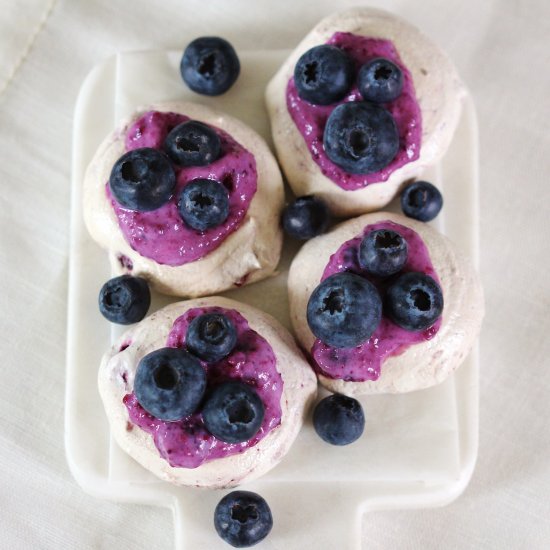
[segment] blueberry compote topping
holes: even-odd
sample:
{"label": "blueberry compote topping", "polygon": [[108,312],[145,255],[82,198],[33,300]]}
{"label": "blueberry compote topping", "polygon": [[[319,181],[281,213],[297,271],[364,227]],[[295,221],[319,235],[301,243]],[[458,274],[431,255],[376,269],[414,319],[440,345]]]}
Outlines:
{"label": "blueberry compote topping", "polygon": [[[430,339],[438,332],[441,322],[442,295],[438,277],[431,262],[428,250],[421,238],[416,232],[409,228],[390,221],[382,221],[366,227],[362,234],[344,243],[331,257],[323,273],[319,288],[337,274],[350,274],[369,281],[377,290],[382,300],[386,305],[379,323],[369,337],[353,347],[338,347],[325,342],[318,336],[311,350],[315,369],[324,376],[351,381],[377,380],[384,361],[387,357],[401,353],[411,345]],[[400,248],[400,239],[390,237],[395,233],[406,241],[407,254],[406,259],[399,272],[388,276],[374,275],[361,265],[361,247],[373,232],[385,232],[388,236],[388,240],[383,240],[388,246]],[[388,310],[387,299],[390,289],[405,276],[405,281],[414,273],[426,277],[435,284],[440,293],[432,286],[415,286],[407,289],[411,292],[403,299],[409,304],[416,304],[421,311],[417,315],[409,308],[408,312],[401,316]],[[416,322],[413,318],[425,320],[429,318],[429,323]]]}
{"label": "blueberry compote topping", "polygon": [[[245,318],[237,311],[217,307],[193,308],[174,321],[165,345],[175,351],[188,349],[188,336],[191,324],[198,318],[208,315],[225,316],[234,327],[236,334],[236,341],[230,352],[221,359],[210,362],[196,358],[206,374],[206,387],[204,397],[193,413],[176,421],[159,420],[140,405],[136,392],[127,394],[123,399],[128,411],[130,421],[151,435],[160,454],[173,467],[195,468],[207,461],[243,452],[256,444],[281,423],[281,398],[283,387],[282,377],[277,370],[276,358],[272,348],[266,340],[250,328]],[[221,394],[221,405],[213,408],[217,411],[214,430],[220,438],[210,432],[207,427],[211,419],[204,421],[203,412],[209,401]],[[172,386],[173,377],[167,376],[160,379],[160,384]],[[240,392],[228,391],[230,399],[224,402],[228,382],[231,389],[237,387]],[[250,438],[242,440],[245,435]]]}
{"label": "blueberry compote topping", "polygon": [[[110,185],[106,184],[106,191],[125,239],[136,252],[161,264],[176,266],[197,260],[214,250],[234,231],[241,225],[257,187],[257,174],[254,156],[225,132],[212,126],[198,123],[181,114],[152,111],[146,113],[129,128],[126,137],[126,149],[130,155],[135,151],[150,151],[169,167],[174,183],[169,196],[155,191],[153,197],[160,193],[163,201],[154,202],[155,209],[145,211],[121,203]],[[189,209],[182,207],[182,196],[187,197],[189,185],[195,188],[197,200],[193,201]],[[135,176],[149,181],[150,177],[141,175],[145,165],[140,161],[131,165]],[[198,189],[197,181],[206,183]],[[182,208],[187,216],[182,218]],[[164,193],[164,186],[159,184]]]}
{"label": "blueberry compote topping", "polygon": [[[342,96],[329,94],[332,104],[315,104],[303,99],[296,77],[289,79],[286,92],[287,106],[290,115],[304,139],[314,161],[326,177],[345,190],[361,189],[371,183],[386,181],[393,172],[419,157],[422,133],[420,108],[416,98],[411,74],[403,64],[392,42],[388,40],[369,38],[348,33],[334,33],[325,46],[337,47],[343,54],[343,58],[352,61],[354,78]],[[381,58],[389,63],[373,73],[380,82],[386,77],[388,82],[386,94],[400,92],[395,99],[389,100],[390,95],[378,96],[377,110],[369,109],[369,122],[362,121],[360,127],[348,126],[347,131],[325,133],[328,120],[338,107],[346,103],[366,104],[356,80],[362,66]],[[298,74],[316,78],[318,68],[310,61],[307,70]],[[348,61],[344,61],[340,68],[342,74],[347,74]],[[396,68],[391,73],[389,62]],[[361,160],[363,156],[368,157],[367,161]],[[336,72],[337,68],[331,68],[331,72]],[[342,77],[341,82],[348,82]],[[365,92],[365,85],[360,88]]]}

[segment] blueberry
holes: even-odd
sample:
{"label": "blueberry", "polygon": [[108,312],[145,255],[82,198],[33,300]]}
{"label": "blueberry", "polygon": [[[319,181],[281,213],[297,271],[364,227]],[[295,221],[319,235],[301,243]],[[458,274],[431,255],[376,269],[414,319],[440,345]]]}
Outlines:
{"label": "blueberry", "polygon": [[198,359],[182,348],[163,348],[152,352],[141,359],[137,368],[134,383],[134,392],[140,405],[149,413],[160,420],[171,421],[177,421],[195,412],[203,397],[207,384],[206,373]]}
{"label": "blueberry", "polygon": [[284,209],[282,218],[283,222],[283,227],[286,233],[295,238],[304,240],[312,238],[325,232],[330,222],[330,212],[325,202],[314,196],[309,195],[298,198]]}
{"label": "blueberry", "polygon": [[235,327],[232,321],[225,315],[218,313],[207,313],[197,317],[191,321],[188,327],[186,335],[186,345],[189,351],[201,359],[208,362],[215,362],[220,360],[229,355],[236,345],[237,339],[237,335]]}
{"label": "blueberry", "polygon": [[382,306],[380,296],[374,285],[364,278],[352,273],[344,272],[332,275],[319,284],[311,295],[307,307],[307,322],[314,335],[327,345],[338,348],[354,347],[364,342],[369,338],[380,323]]}
{"label": "blueberry", "polygon": [[128,275],[124,275],[111,279],[104,284],[101,289],[99,295],[99,309],[103,316],[111,322],[125,325],[135,323],[141,321],[145,316],[150,306],[151,298],[149,287],[145,279]]}
{"label": "blueberry", "polygon": [[424,181],[416,181],[406,186],[401,195],[401,207],[404,214],[409,217],[420,221],[427,222],[433,220],[439,213],[443,205],[443,198],[441,193],[435,186],[428,182]]}
{"label": "blueberry", "polygon": [[176,183],[175,173],[169,160],[163,153],[151,148],[142,148],[129,151],[117,160],[110,174],[109,183],[112,194],[120,205],[131,210],[142,211],[149,211],[157,209],[168,201],[172,196]]}
{"label": "blueberry", "polygon": [[188,183],[182,190],[178,203],[178,209],[181,217],[190,227],[199,231],[204,231],[222,224],[227,218],[229,214],[229,195],[222,183],[216,180],[197,178]]}
{"label": "blueberry", "polygon": [[294,81],[299,97],[310,103],[322,105],[327,105],[341,100],[350,89],[353,81],[354,66],[352,61],[344,51],[334,46],[328,45],[321,45],[312,48],[303,54],[296,64],[294,72]]}
{"label": "blueberry", "polygon": [[215,96],[225,93],[236,81],[240,72],[240,63],[237,55],[231,44],[223,38],[217,37],[201,37],[192,41],[184,51],[180,66],[181,76],[190,89],[197,93],[211,96]]}
{"label": "blueberry", "polygon": [[391,114],[380,106],[363,102],[349,102],[337,106],[330,115],[325,126],[323,141],[325,151],[329,159],[349,173],[356,174],[366,174],[376,172],[387,166],[395,157],[399,148],[399,137],[396,124]]}
{"label": "blueberry", "polygon": [[313,416],[313,424],[316,432],[324,441],[333,445],[347,445],[357,440],[362,434],[364,429],[365,421],[364,413],[361,405],[356,399],[338,394],[334,394],[323,399],[316,405]]}
{"label": "blueberry", "polygon": [[265,538],[271,531],[273,524],[271,511],[266,501],[258,494],[247,491],[233,491],[222,498],[216,507],[214,514],[214,526],[219,536],[230,545],[237,548],[241,548],[253,546]]}
{"label": "blueberry", "polygon": [[443,309],[443,298],[442,291],[438,283],[430,276],[417,272],[409,272],[399,276],[387,291],[385,307],[388,315],[395,324],[409,331],[419,331],[429,328],[440,316]]}
{"label": "blueberry", "polygon": [[394,274],[400,271],[406,263],[408,256],[408,245],[406,240],[398,233],[392,230],[380,229],[369,232],[362,240],[359,248],[358,255],[359,263],[363,269],[372,274],[381,277],[386,277]]}
{"label": "blueberry", "polygon": [[383,103],[395,100],[401,94],[403,86],[403,74],[400,68],[395,64],[389,60],[384,58],[376,58],[363,65],[359,70],[358,79],[358,87],[361,94],[365,100],[377,103]]}
{"label": "blueberry", "polygon": [[172,161],[182,166],[204,166],[210,164],[219,158],[221,151],[221,142],[219,137],[213,129],[206,125],[198,121],[189,121],[176,126],[167,136],[165,142],[165,148]]}
{"label": "blueberry", "polygon": [[249,386],[242,382],[232,381],[219,384],[207,398],[202,411],[202,416],[206,429],[219,440],[229,443],[239,443],[250,440],[258,432],[264,417],[264,405],[257,393]]}

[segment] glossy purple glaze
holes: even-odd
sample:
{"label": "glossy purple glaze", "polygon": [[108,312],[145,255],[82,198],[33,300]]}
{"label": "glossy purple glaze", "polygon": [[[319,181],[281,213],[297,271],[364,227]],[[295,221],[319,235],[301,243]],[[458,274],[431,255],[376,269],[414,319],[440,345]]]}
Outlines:
{"label": "glossy purple glaze", "polygon": [[[441,324],[441,317],[429,328],[424,331],[416,332],[408,331],[396,325],[383,315],[381,322],[369,340],[354,348],[333,348],[316,339],[310,353],[314,359],[314,368],[326,377],[351,381],[378,380],[381,367],[387,357],[400,354],[411,345],[431,339],[437,332]],[[417,271],[428,275],[440,282],[431,261],[428,250],[420,236],[410,228],[388,221],[383,221],[365,227],[362,234],[344,243],[331,257],[322,275],[321,281],[336,273],[347,271],[361,275],[373,283],[383,295],[392,278],[385,280],[371,275],[362,269],[358,261],[358,249],[363,237],[372,231],[378,229],[390,229],[402,235],[408,243],[408,260],[401,272]]]}
{"label": "glossy purple glaze", "polygon": [[319,166],[324,175],[345,190],[355,190],[363,188],[372,183],[386,181],[394,171],[419,157],[422,137],[421,111],[417,101],[411,74],[403,64],[392,42],[388,40],[368,38],[348,33],[337,32],[326,42],[345,50],[355,63],[356,73],[363,64],[376,57],[384,57],[389,59],[400,67],[404,76],[403,93],[394,101],[383,105],[393,116],[397,125],[400,141],[399,151],[393,161],[386,168],[371,174],[350,174],[331,162],[326,155],[323,146],[323,135],[327,119],[335,107],[341,103],[353,101],[364,101],[355,83],[344,99],[339,102],[326,106],[311,104],[299,98],[293,77],[289,80],[286,93],[288,111],[305,141],[313,159]]}
{"label": "glossy purple glaze", "polygon": [[207,461],[240,453],[255,445],[281,423],[282,412],[280,402],[283,389],[283,380],[276,367],[277,362],[272,347],[264,338],[250,328],[245,318],[237,311],[217,307],[193,308],[175,320],[166,342],[166,347],[184,347],[187,328],[191,320],[204,313],[218,312],[225,314],[234,322],[237,332],[237,345],[229,356],[222,360],[211,364],[201,361],[202,366],[207,372],[208,388],[229,380],[240,380],[252,386],[261,398],[265,408],[264,420],[257,434],[251,439],[242,443],[226,443],[217,439],[205,429],[200,411],[177,422],[169,422],[156,419],[140,406],[133,392],[123,397],[131,422],[153,436],[155,444],[160,454],[172,467],[195,468]]}
{"label": "glossy purple glaze", "polygon": [[[140,212],[127,209],[120,206],[111,194],[109,184],[106,184],[106,192],[118,220],[119,226],[126,240],[136,252],[161,264],[176,266],[185,264],[199,259],[215,249],[242,223],[257,187],[257,174],[254,156],[223,131],[211,125],[221,139],[222,153],[219,159],[206,166],[183,168],[173,163],[177,178],[176,190],[170,201],[154,211]],[[224,184],[229,193],[230,211],[227,220],[221,225],[202,232],[194,230],[185,224],[178,213],[177,204],[181,190],[187,183],[196,178],[216,179]],[[150,147],[162,150],[165,136],[177,125],[190,119],[184,115],[152,111],[145,114],[130,127],[126,136],[126,151],[144,147]]]}

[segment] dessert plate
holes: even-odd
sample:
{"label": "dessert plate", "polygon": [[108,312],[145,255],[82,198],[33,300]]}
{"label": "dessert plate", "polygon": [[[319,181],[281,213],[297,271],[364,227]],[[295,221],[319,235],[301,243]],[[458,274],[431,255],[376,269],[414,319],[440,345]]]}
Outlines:
{"label": "dessert plate", "polygon": [[[264,104],[264,87],[289,52],[279,51],[239,52],[243,71],[235,86],[222,97],[210,98],[194,94],[183,85],[179,75],[180,51],[150,51],[117,54],[92,70],[82,85],[75,110],[72,173],[71,230],[69,283],[65,439],[67,461],[76,480],[86,492],[101,498],[163,506],[173,509],[176,550],[227,548],[213,529],[213,510],[226,491],[176,487],[159,480],[121,451],[112,439],[97,388],[97,372],[102,354],[123,328],[108,324],[98,312],[97,297],[101,285],[111,276],[107,256],[88,236],[82,217],[82,184],[85,169],[100,142],[120,121],[138,107],[159,101],[190,100],[219,108],[243,120],[271,142],[268,119]],[[444,505],[460,495],[471,477],[477,453],[478,423],[478,355],[475,349],[459,370],[442,385],[410,394],[369,396],[360,398],[367,416],[364,436],[350,447],[331,447],[315,435],[310,418],[283,462],[258,481],[241,487],[260,493],[268,502],[274,515],[274,527],[269,537],[258,545],[257,549],[361,548],[361,515],[374,510],[414,508]],[[445,197],[445,206],[435,225],[478,263],[478,142],[475,112],[471,98],[467,96],[458,130],[444,159],[423,175],[438,185]],[[299,245],[286,241],[277,277],[223,294],[267,311],[290,329],[286,281],[289,264]],[[175,299],[154,295],[151,312]],[[399,210],[395,202],[389,210]]]}

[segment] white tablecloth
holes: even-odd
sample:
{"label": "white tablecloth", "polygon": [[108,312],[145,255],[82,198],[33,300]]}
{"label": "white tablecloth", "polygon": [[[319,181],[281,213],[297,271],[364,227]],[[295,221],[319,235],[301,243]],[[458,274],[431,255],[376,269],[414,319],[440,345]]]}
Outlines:
{"label": "white tablecloth", "polygon": [[[74,103],[82,79],[95,64],[118,50],[182,48],[197,35],[220,34],[242,49],[289,48],[323,15],[360,2],[344,0],[289,1],[245,0],[132,1],[0,0],[0,243],[2,363],[0,389],[0,547],[13,549],[42,548],[91,548],[166,549],[172,546],[172,519],[167,510],[99,501],[83,493],[69,474],[63,450],[63,424],[71,126]],[[547,1],[402,0],[370,2],[407,17],[450,53],[476,99],[481,129],[481,254],[487,309],[481,344],[481,413],[479,461],[471,483],[461,499],[442,510],[372,513],[364,518],[363,547],[373,549],[541,549],[550,547],[550,351],[549,204],[550,134],[547,129],[550,112],[550,6]]]}

